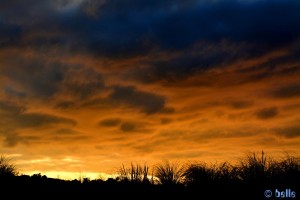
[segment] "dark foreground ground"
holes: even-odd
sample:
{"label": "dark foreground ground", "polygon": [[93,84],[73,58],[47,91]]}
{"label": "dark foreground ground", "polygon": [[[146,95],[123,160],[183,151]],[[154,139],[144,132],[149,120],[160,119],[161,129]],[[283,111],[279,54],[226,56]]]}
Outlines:
{"label": "dark foreground ground", "polygon": [[[114,179],[110,179],[106,181],[100,180],[88,180],[80,181],[76,180],[70,181],[48,178],[44,176],[24,176],[2,177],[0,180],[0,199],[86,199],[242,199],[249,199],[253,200],[266,199],[298,199],[300,180],[295,180],[294,183],[276,182],[262,183],[258,182],[246,183],[242,182],[236,183],[231,183],[227,182],[221,183],[203,183],[186,186],[182,184],[165,185],[161,185],[146,183],[135,183],[128,181],[119,181]],[[271,190],[266,192],[266,190]]]}

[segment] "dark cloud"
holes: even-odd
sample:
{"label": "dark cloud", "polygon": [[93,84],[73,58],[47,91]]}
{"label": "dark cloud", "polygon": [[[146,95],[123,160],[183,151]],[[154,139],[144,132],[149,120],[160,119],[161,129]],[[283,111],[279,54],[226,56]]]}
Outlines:
{"label": "dark cloud", "polygon": [[241,55],[244,50],[239,47],[237,47],[233,44],[228,44],[222,41],[214,44],[208,43],[204,43],[200,45],[186,49],[182,52],[178,52],[177,51],[178,55],[167,59],[157,57],[145,62],[142,67],[138,66],[127,72],[123,76],[137,80],[143,83],[150,83],[160,81],[168,82],[171,83],[179,79],[183,79],[196,74],[204,71],[214,67],[221,67],[227,64],[232,62],[237,59],[241,59],[247,55]]}
{"label": "dark cloud", "polygon": [[1,18],[13,24],[25,25],[29,27],[34,25],[41,24],[44,22],[48,22],[48,25],[51,26],[51,22],[53,23],[57,20],[64,15],[65,17],[69,14],[77,10],[79,5],[80,1],[74,0],[55,0],[51,1],[43,0],[38,1],[34,0],[29,0],[25,2],[21,0],[14,0],[7,2],[1,2],[0,13],[1,11]]}
{"label": "dark cloud", "polygon": [[76,121],[67,118],[59,117],[51,115],[40,113],[30,113],[26,112],[26,108],[21,106],[15,105],[11,103],[1,101],[0,104],[0,112],[2,120],[2,125],[3,127],[10,126],[14,128],[14,129],[21,128],[26,128],[30,127],[32,128],[44,125],[63,123],[64,124],[68,124],[73,126],[76,125]]}
{"label": "dark cloud", "polygon": [[165,107],[165,101],[164,97],[151,93],[137,90],[133,87],[130,86],[126,87],[120,86],[116,86],[114,87],[113,88],[113,92],[109,95],[108,99],[113,102],[116,103],[127,106],[139,109],[140,111],[145,113],[148,114],[152,114],[163,111]]}
{"label": "dark cloud", "polygon": [[235,109],[243,109],[251,107],[253,104],[253,102],[251,101],[232,101],[231,103],[230,101],[230,106]]}
{"label": "dark cloud", "polygon": [[[157,58],[141,62],[123,75],[144,83],[149,83],[157,81],[167,81],[171,83],[179,78],[186,78],[208,69],[225,66],[235,61],[259,57],[276,49],[289,47],[297,41],[300,35],[299,15],[300,3],[292,0],[256,1],[241,1],[237,0],[219,1],[198,1],[194,0],[184,1],[147,1],[129,0],[123,1],[115,0],[105,1],[101,0],[95,1],[56,0],[51,2],[43,0],[38,2],[31,0],[25,3],[18,0],[9,1],[1,2],[0,6],[1,16],[0,26],[4,31],[0,31],[4,46],[28,47],[41,51],[48,51],[52,48],[61,49],[62,53],[81,53],[102,57],[118,58],[137,57],[141,55],[150,55],[154,52],[160,52],[177,53],[177,55],[169,58]],[[29,71],[33,71],[32,67],[24,67],[19,74],[25,74],[24,78],[16,77],[20,82],[24,83],[37,94],[49,97],[55,93],[64,73],[57,68],[53,66],[51,70],[43,67],[40,71],[35,71],[42,76],[38,85],[34,73],[31,81],[26,78]],[[86,99],[104,86],[100,76],[98,81],[84,82],[71,82],[70,91],[80,97]],[[288,56],[269,61],[265,66],[270,66],[275,61],[284,63],[288,60],[299,58],[299,48],[292,48]],[[256,73],[246,80],[250,81],[261,80],[267,76],[268,72]],[[31,63],[35,66],[42,66],[46,63]]]}
{"label": "dark cloud", "polygon": [[281,74],[286,75],[292,75],[300,72],[300,67],[297,63],[296,65],[286,68],[284,68],[281,70],[280,71]]}
{"label": "dark cloud", "polygon": [[74,142],[78,142],[86,140],[92,137],[88,136],[82,135],[75,135],[77,136],[71,135],[56,135],[50,138],[52,139],[52,140],[59,143]]}
{"label": "dark cloud", "polygon": [[0,49],[6,47],[13,46],[20,43],[21,29],[21,27],[16,25],[8,24],[4,22],[0,19]]}
{"label": "dark cloud", "polygon": [[12,146],[16,144],[21,141],[23,141],[26,139],[24,137],[19,135],[18,132],[20,129],[29,128],[37,128],[43,126],[47,126],[55,124],[63,124],[71,126],[76,126],[76,121],[72,119],[55,116],[41,113],[30,113],[26,112],[26,108],[21,106],[15,105],[8,102],[0,101],[0,116],[1,118],[0,127],[1,125],[0,134],[5,137],[5,141],[8,146]]}
{"label": "dark cloud", "polygon": [[24,92],[18,91],[13,88],[10,86],[6,86],[4,89],[5,94],[12,97],[16,97],[21,99],[27,96],[26,95]]}
{"label": "dark cloud", "polygon": [[77,131],[72,129],[66,128],[60,128],[62,129],[55,130],[53,133],[56,135],[76,135],[80,133],[80,132]]}
{"label": "dark cloud", "polygon": [[[25,50],[29,48],[32,49],[36,49],[40,51],[49,51],[49,48],[56,46],[58,44],[67,46],[67,35],[58,35],[54,33],[61,28],[58,24],[58,22],[66,17],[73,10],[69,9],[63,10],[63,7],[58,5],[59,0],[50,1],[44,0],[39,1],[31,0],[26,1],[26,2],[18,0],[13,0],[9,2],[0,2],[0,21],[1,27],[6,27],[4,32],[2,32],[1,38],[5,38],[5,42],[0,47],[8,47],[6,46],[14,47]],[[30,37],[31,35],[35,35],[34,37]]]}
{"label": "dark cloud", "polygon": [[161,112],[164,114],[171,114],[175,112],[175,108],[170,107],[167,107],[163,108]]}
{"label": "dark cloud", "polygon": [[300,84],[290,84],[292,85],[282,86],[277,88],[272,91],[271,92],[271,96],[275,98],[289,98],[300,97]]}
{"label": "dark cloud", "polygon": [[[59,89],[60,85],[63,81],[65,72],[65,68],[62,64],[53,62],[54,63],[49,63],[43,60],[39,59],[26,59],[21,57],[11,58],[4,65],[1,69],[2,74],[4,75],[12,81],[20,85],[21,90],[20,93],[42,97],[50,97],[56,93]],[[14,88],[10,88],[10,90],[14,90]]]}
{"label": "dark cloud", "polygon": [[64,83],[68,92],[69,92],[73,95],[83,99],[90,97],[98,93],[100,93],[100,91],[104,89],[105,85],[102,77],[99,73],[92,69],[76,66],[68,68],[68,74],[67,72],[65,78]]}
{"label": "dark cloud", "polygon": [[12,147],[16,145],[21,141],[24,139],[18,135],[14,133],[12,133],[5,135],[4,144],[4,145],[8,147]]}
{"label": "dark cloud", "polygon": [[[278,76],[283,77],[287,77],[299,74],[300,70],[299,65],[300,58],[299,56],[300,54],[299,41],[296,41],[288,47],[285,48],[286,53],[272,56],[262,62],[250,67],[238,69],[236,72],[238,74],[242,77],[241,83],[247,83],[260,81],[267,78],[278,77]],[[279,86],[273,90],[274,94],[273,96],[280,96],[280,94],[278,95],[275,93],[283,86]],[[277,92],[280,93],[280,91]]]}
{"label": "dark cloud", "polygon": [[13,105],[15,104],[4,101],[0,101],[0,112],[3,117],[4,117],[3,120],[6,116],[7,117],[11,116],[16,115],[25,111],[25,108],[21,106]]}
{"label": "dark cloud", "polygon": [[101,126],[106,127],[117,127],[120,131],[125,132],[146,133],[154,131],[152,130],[147,128],[146,125],[148,125],[144,122],[138,121],[131,121],[123,120],[119,118],[109,118],[101,120],[98,124]]}
{"label": "dark cloud", "polygon": [[[100,93],[105,87],[104,81],[101,74],[92,69],[85,67],[86,66],[70,65],[64,64],[60,62],[53,62],[40,58],[25,58],[21,56],[16,56],[14,59],[10,56],[9,60],[5,61],[4,65],[0,69],[1,73],[17,86],[17,89],[10,85],[5,85],[4,89],[7,94],[20,97],[31,96],[37,96],[41,98],[47,98],[52,97],[60,91],[66,92],[72,96],[81,99],[85,99]],[[64,107],[67,104],[62,104],[58,106]]]}
{"label": "dark cloud", "polygon": [[[152,1],[129,0],[123,1],[118,0],[102,1],[85,1],[81,4],[76,1],[43,1],[37,2],[32,0],[25,3],[17,0],[13,0],[12,3],[1,2],[3,23],[17,21],[21,27],[26,25],[26,32],[38,29],[42,29],[54,32],[53,30],[60,30],[63,34],[57,38],[64,45],[75,51],[86,51],[97,55],[118,57],[133,56],[148,53],[158,48],[165,50],[184,49],[193,45],[198,42],[205,41],[215,44],[224,39],[237,43],[243,42],[255,45],[248,51],[248,55],[259,55],[271,49],[289,44],[299,37],[300,27],[298,22],[300,18],[299,9],[300,3],[292,0],[256,1],[240,1],[236,0],[222,1],[211,1],[207,0],[201,1],[192,0],[186,1],[173,1],[169,0],[162,2],[158,0]],[[211,65],[215,63],[221,64],[233,55],[240,54],[235,51],[222,56],[222,50],[207,58],[203,58],[203,62]],[[92,17],[86,14],[88,12],[99,17]],[[39,43],[32,46],[43,44]],[[202,60],[198,59],[198,63]]]}
{"label": "dark cloud", "polygon": [[202,102],[198,104],[199,108],[204,109],[214,109],[220,107],[228,107],[232,109],[239,110],[246,109],[250,108],[254,106],[254,102],[251,100],[245,100],[241,98],[227,98],[229,99],[221,100],[211,100],[206,102]]}
{"label": "dark cloud", "polygon": [[75,106],[75,102],[71,101],[64,101],[57,103],[55,106],[55,108],[61,109],[65,109],[72,108]]}
{"label": "dark cloud", "polygon": [[[288,46],[288,53],[279,56],[275,56],[256,66],[253,66],[246,71],[247,74],[247,72],[257,70],[255,71],[261,70],[259,71],[263,70],[271,75],[272,75],[277,72],[278,73],[282,76],[287,75],[291,75],[297,73],[300,71],[299,66],[300,56],[299,58],[300,53],[299,40],[293,43],[289,48]],[[288,63],[288,66],[282,67],[287,63]]]}
{"label": "dark cloud", "polygon": [[[247,2],[230,0],[232,1],[183,1],[167,1],[163,3],[156,1],[149,3],[137,1],[108,1],[101,9],[99,19],[93,22],[89,21],[89,33],[96,33],[91,37],[87,37],[91,41],[86,41],[86,45],[92,43],[87,49],[96,54],[106,56],[119,57],[138,56],[142,54],[150,55],[155,50],[179,53],[178,55],[168,58],[155,58],[138,64],[131,70],[124,74],[124,77],[131,78],[144,83],[149,83],[160,81],[174,82],[179,78],[186,78],[211,68],[226,66],[235,61],[259,57],[277,48],[288,46],[297,40],[300,34],[300,27],[297,22],[300,18],[298,11],[300,4],[294,1],[284,1],[278,0],[270,2],[264,1],[255,1]],[[266,77],[267,73],[254,74],[243,81],[250,82],[260,80]],[[81,34],[86,35],[85,29]],[[93,28],[101,26],[101,29]]]}
{"label": "dark cloud", "polygon": [[136,128],[136,124],[129,122],[125,122],[121,124],[120,129],[121,131],[126,132],[130,132],[135,130]]}
{"label": "dark cloud", "polygon": [[77,96],[78,96],[82,99],[84,99],[90,96],[91,96],[97,92],[100,92],[103,88],[103,84],[100,82],[89,82],[85,83],[74,83],[70,85],[67,86],[70,92]]}
{"label": "dark cloud", "polygon": [[232,99],[227,99],[229,100],[219,101],[212,101],[208,102],[203,106],[208,107],[225,106],[229,106],[230,108],[237,109],[244,109],[249,108],[253,106],[253,101],[248,100]]}
{"label": "dark cloud", "polygon": [[[124,72],[123,77],[126,79],[132,79],[145,84],[156,82],[162,83],[165,85],[173,85],[177,83],[181,80],[187,80],[191,77],[198,77],[196,84],[203,87],[211,86],[218,84],[218,77],[222,79],[224,74],[216,73],[210,71],[215,69],[238,64],[242,66],[245,60],[258,60],[266,54],[260,52],[257,56],[255,53],[251,53],[252,48],[257,48],[257,46],[252,44],[237,44],[227,41],[221,41],[216,43],[209,43],[197,44],[192,48],[188,48],[183,51],[178,52],[174,55],[171,53],[169,58],[157,56],[143,62],[142,64],[138,63],[132,68]],[[225,83],[221,82],[221,86],[228,85],[245,84],[259,81],[276,76],[287,76],[299,73],[299,67],[297,63],[300,61],[299,57],[300,53],[299,49],[295,48],[298,44],[296,41],[291,47],[286,49],[288,53],[280,56],[274,55],[274,56],[259,64],[245,68],[238,68],[230,72],[225,72],[229,75],[235,75],[234,79],[227,80]],[[271,53],[266,51],[265,53]]]}
{"label": "dark cloud", "polygon": [[76,125],[76,122],[74,120],[66,118],[58,117],[52,115],[37,113],[20,113],[15,119],[18,127],[23,128],[29,127],[32,128],[44,125],[55,124],[61,123],[66,124],[72,125],[72,126]]}
{"label": "dark cloud", "polygon": [[[178,1],[167,1],[163,3],[159,1],[152,1],[151,3],[143,1],[108,1],[101,9],[101,15],[98,22],[102,27],[107,29],[98,39],[99,44],[105,44],[104,40],[106,36],[111,35],[111,40],[119,32],[126,33],[120,38],[111,44],[119,50],[121,46],[130,44],[134,46],[138,45],[141,39],[146,38],[159,44],[162,49],[169,49],[187,47],[196,41],[203,40],[218,40],[226,38],[236,41],[259,42],[265,45],[279,45],[290,41],[299,35],[299,26],[297,22],[299,18],[298,10],[300,3],[293,1],[286,1],[278,0],[270,2],[264,1],[257,1],[247,2],[231,0],[232,1],[190,1],[186,2]],[[137,38],[134,42],[133,38]],[[141,45],[139,49],[143,49]]]}
{"label": "dark cloud", "polygon": [[291,138],[300,137],[300,127],[297,123],[297,125],[294,125],[286,127],[274,129],[275,133],[279,135],[287,138]]}
{"label": "dark cloud", "polygon": [[249,126],[245,126],[240,128],[236,128],[218,129],[218,128],[206,130],[200,133],[195,133],[191,134],[190,138],[186,138],[186,140],[201,142],[204,140],[218,139],[225,138],[234,138],[249,137],[257,135],[263,132],[264,130],[260,128],[254,128]]}
{"label": "dark cloud", "polygon": [[277,108],[276,107],[273,107],[269,108],[265,108],[257,111],[255,114],[258,119],[267,120],[265,119],[270,119],[276,117],[279,113]]}
{"label": "dark cloud", "polygon": [[99,122],[99,125],[107,127],[115,127],[119,125],[121,123],[121,119],[117,118],[113,118],[109,119],[105,119]]}
{"label": "dark cloud", "polygon": [[168,124],[172,122],[173,120],[169,118],[162,118],[161,120],[161,124]]}

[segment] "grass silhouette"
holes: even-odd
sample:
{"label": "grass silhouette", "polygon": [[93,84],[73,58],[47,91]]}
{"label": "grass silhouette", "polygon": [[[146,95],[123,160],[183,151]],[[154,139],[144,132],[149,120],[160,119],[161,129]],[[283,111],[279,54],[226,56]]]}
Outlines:
{"label": "grass silhouette", "polygon": [[[227,162],[212,165],[202,162],[197,162],[180,165],[177,163],[164,162],[151,167],[146,165],[132,164],[128,168],[123,165],[119,169],[117,178],[110,178],[105,181],[101,179],[91,180],[88,177],[83,180],[65,180],[49,178],[40,174],[35,174],[31,176],[25,175],[19,175],[15,167],[8,158],[1,156],[0,163],[0,189],[3,195],[6,193],[12,198],[17,197],[20,193],[23,197],[30,197],[31,199],[60,198],[76,199],[81,198],[85,199],[95,197],[108,197],[111,199],[120,198],[141,199],[152,199],[156,198],[173,199],[206,199],[266,199],[263,192],[268,189],[275,191],[275,189],[283,191],[289,189],[299,192],[300,170],[300,158],[286,154],[284,158],[276,160],[266,156],[263,151],[261,154],[253,153],[249,154],[234,165]],[[272,199],[276,199],[273,194]]]}
{"label": "grass silhouette", "polygon": [[168,161],[166,161],[162,163],[157,165],[155,168],[155,175],[158,179],[159,183],[163,185],[175,185],[183,183],[183,176],[184,168],[177,163],[171,163]]}

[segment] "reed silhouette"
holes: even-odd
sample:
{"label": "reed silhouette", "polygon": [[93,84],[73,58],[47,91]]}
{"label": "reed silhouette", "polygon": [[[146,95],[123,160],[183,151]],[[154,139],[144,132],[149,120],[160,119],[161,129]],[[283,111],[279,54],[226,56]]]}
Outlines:
{"label": "reed silhouette", "polygon": [[120,166],[118,180],[122,181],[122,182],[141,183],[147,184],[151,182],[149,181],[153,182],[153,173],[151,179],[149,179],[149,166],[145,165],[142,165],[144,166],[138,164],[134,165],[135,164],[131,163],[131,167],[127,168],[126,168],[123,164],[121,168]]}
{"label": "reed silhouette", "polygon": [[[132,164],[128,167],[123,165],[119,168],[117,177],[104,180],[100,179],[92,180],[85,178],[81,180],[65,180],[49,178],[39,173],[31,176],[25,175],[19,175],[16,168],[8,158],[1,156],[0,163],[0,188],[2,196],[8,195],[11,198],[27,197],[31,199],[58,199],[62,198],[73,199],[88,199],[96,197],[106,197],[112,199],[122,198],[125,199],[152,199],[156,198],[177,199],[267,199],[264,195],[265,190],[275,191],[276,189],[284,192],[286,188],[295,191],[299,196],[300,164],[300,158],[286,154],[284,158],[280,159],[275,159],[267,157],[263,151],[261,154],[253,153],[249,154],[240,160],[237,164],[233,165],[228,162],[217,164],[209,164],[202,162],[187,163],[182,165],[166,161],[152,167],[146,165]],[[276,199],[273,195],[270,199]]]}

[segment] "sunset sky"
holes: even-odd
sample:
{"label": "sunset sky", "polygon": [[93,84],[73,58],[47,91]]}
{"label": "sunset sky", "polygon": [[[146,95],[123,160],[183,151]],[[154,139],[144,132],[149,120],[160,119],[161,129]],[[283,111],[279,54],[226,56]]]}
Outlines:
{"label": "sunset sky", "polygon": [[115,173],[122,164],[127,165],[131,162],[151,165],[166,160],[179,162],[198,161],[211,162],[236,161],[250,151],[258,152],[263,149],[268,155],[281,157],[285,151],[299,155],[300,148],[300,0],[294,0],[98,0],[11,0],[0,2],[0,154],[11,157],[20,172],[29,174],[40,172],[49,176],[76,176],[83,174]]}

